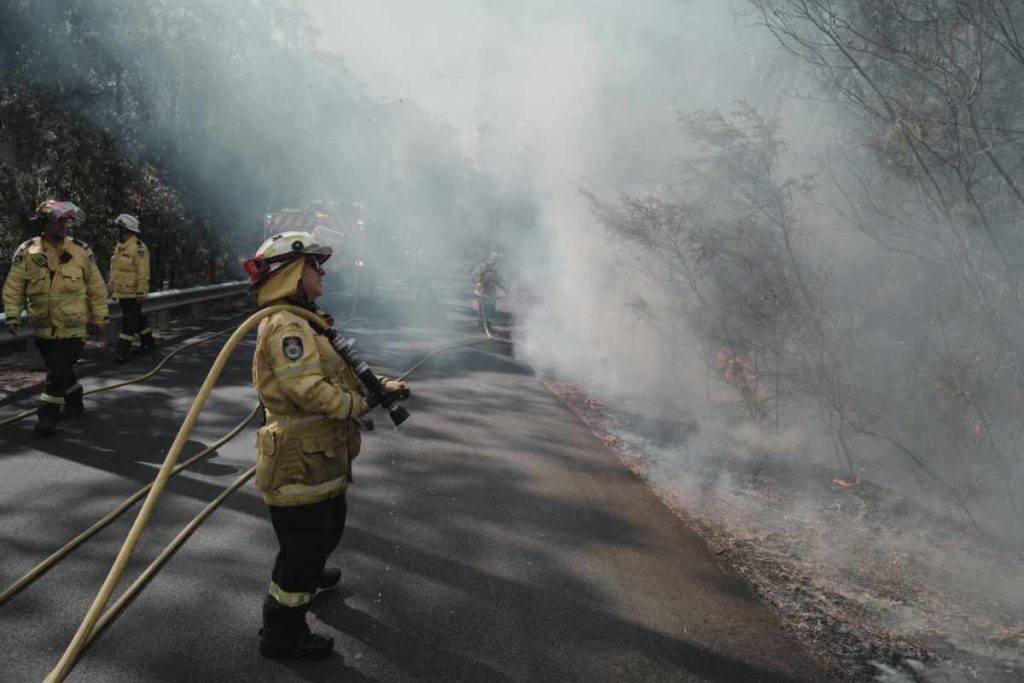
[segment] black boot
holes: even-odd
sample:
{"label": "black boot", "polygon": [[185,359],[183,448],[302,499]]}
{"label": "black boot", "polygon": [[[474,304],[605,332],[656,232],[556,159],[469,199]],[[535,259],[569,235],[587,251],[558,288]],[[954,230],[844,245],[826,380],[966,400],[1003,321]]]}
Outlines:
{"label": "black boot", "polygon": [[152,353],[155,349],[155,341],[151,329],[147,327],[140,333],[141,343],[141,353],[145,354]]}
{"label": "black boot", "polygon": [[132,344],[132,340],[126,339],[122,337],[119,337],[114,358],[115,363],[120,364],[124,364],[129,360]]}
{"label": "black boot", "polygon": [[318,577],[316,593],[318,593],[335,587],[339,584],[341,576],[341,570],[335,567],[325,567]]}
{"label": "black boot", "polygon": [[333,651],[333,639],[310,632],[305,617],[308,607],[286,607],[278,603],[268,595],[263,604],[263,618],[264,626],[260,630],[260,652],[263,656],[276,659],[319,660],[330,656]]}
{"label": "black boot", "polygon": [[68,419],[81,415],[84,411],[84,405],[83,401],[84,391],[80,384],[76,384],[70,391],[65,394],[65,402],[60,414],[61,419]]}
{"label": "black boot", "polygon": [[310,660],[320,660],[330,656],[333,652],[333,639],[313,633],[307,629],[305,633],[295,634],[283,634],[276,630],[268,627],[260,628],[260,642],[259,647],[261,655],[268,658],[277,659]]}
{"label": "black boot", "polygon": [[60,414],[61,405],[53,403],[41,403],[37,410],[37,421],[33,430],[36,436],[45,437],[51,436],[55,433]]}

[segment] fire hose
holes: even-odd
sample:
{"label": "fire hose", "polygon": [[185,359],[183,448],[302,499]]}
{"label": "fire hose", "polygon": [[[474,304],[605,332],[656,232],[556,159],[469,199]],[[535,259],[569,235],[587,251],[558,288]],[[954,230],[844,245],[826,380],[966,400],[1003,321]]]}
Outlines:
{"label": "fire hose", "polygon": [[[109,391],[147,380],[161,370],[170,359],[183,350],[199,345],[230,332],[232,328],[228,328],[188,343],[165,355],[153,369],[141,375],[109,385],[85,390],[82,395],[89,395]],[[37,413],[37,408],[32,408],[2,419],[0,419],[0,426],[12,423],[31,416]]]}
{"label": "fire hose", "polygon": [[[112,511],[104,516],[84,531],[68,542],[5,589],[0,595],[0,606],[36,580],[55,564],[88,539],[108,526],[141,499],[153,486],[152,482],[137,491]],[[258,415],[258,405],[249,414],[243,421],[223,436],[191,458],[175,466],[172,476],[207,457],[233,438]]]}
{"label": "fire hose", "polygon": [[[287,305],[277,305],[258,311],[241,324],[226,342],[208,373],[154,481],[125,504],[124,510],[136,501],[148,488],[148,495],[105,580],[75,635],[57,664],[46,679],[47,683],[63,681],[75,665],[80,654],[100,632],[130,601],[205,519],[231,494],[247,482],[255,474],[255,466],[243,473],[183,529],[109,609],[105,609],[125,570],[139,540],[150,520],[169,478],[207,453],[199,454],[180,466],[176,466],[177,459],[230,355],[249,331],[263,319],[277,312],[287,310],[307,319],[318,327],[325,322],[309,310]],[[375,375],[370,374],[368,404],[383,406],[397,427],[409,415],[396,403],[408,395],[384,391]],[[444,352],[496,340],[486,325],[487,339],[451,345],[428,355],[397,379],[404,379],[430,359]],[[364,372],[369,370],[354,353],[351,342],[326,327],[325,333],[334,332],[332,343],[339,352],[346,348],[345,359],[363,367]],[[246,420],[217,443],[224,443],[238,433],[255,416],[255,409]],[[205,450],[214,451],[217,444]],[[0,602],[8,596],[5,590]]]}
{"label": "fire hose", "polygon": [[[145,495],[153,486],[152,482],[134,493],[116,508],[105,515],[23,575],[0,593],[0,606],[40,577],[54,565],[91,537],[111,524]],[[233,438],[259,414],[260,406],[257,404],[245,419],[223,436],[188,460],[175,466],[171,474],[173,476],[204,459]],[[236,328],[228,328],[184,345],[165,356],[151,371],[131,379],[103,387],[89,390],[83,394],[104,392],[146,380],[156,374],[174,355],[186,349],[209,341]],[[31,416],[37,409],[32,409],[1,420],[0,425],[7,424]],[[398,401],[407,397],[407,393],[403,396],[397,396]]]}

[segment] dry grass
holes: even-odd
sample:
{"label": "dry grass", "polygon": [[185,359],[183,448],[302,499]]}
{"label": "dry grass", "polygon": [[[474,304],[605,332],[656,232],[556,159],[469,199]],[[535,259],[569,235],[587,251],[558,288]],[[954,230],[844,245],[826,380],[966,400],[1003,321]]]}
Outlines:
{"label": "dry grass", "polygon": [[655,493],[705,539],[711,549],[730,564],[778,614],[785,628],[797,636],[828,668],[836,680],[874,680],[883,665],[907,680],[1015,681],[1024,679],[1024,605],[993,588],[1000,585],[1017,586],[1024,569],[1024,558],[1004,556],[948,528],[937,534],[934,522],[926,523],[884,489],[869,482],[845,490],[823,475],[817,485],[780,475],[769,467],[746,470],[727,458],[713,466],[731,469],[724,485],[719,477],[700,485],[692,481],[651,483],[655,461],[640,447],[615,433],[616,420],[600,399],[588,395],[580,385],[551,381],[548,385],[632,470],[647,481]]}

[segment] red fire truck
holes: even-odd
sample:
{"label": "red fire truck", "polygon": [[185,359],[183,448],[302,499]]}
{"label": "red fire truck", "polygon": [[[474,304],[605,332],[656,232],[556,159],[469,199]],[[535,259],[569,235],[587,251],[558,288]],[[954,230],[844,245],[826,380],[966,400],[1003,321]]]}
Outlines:
{"label": "red fire truck", "polygon": [[284,208],[266,215],[264,223],[265,238],[284,231],[295,230],[310,232],[317,243],[332,247],[335,256],[325,263],[327,271],[339,275],[333,280],[343,294],[368,297],[373,295],[376,281],[372,266],[367,263],[365,222],[360,218],[361,205],[329,200],[311,201],[304,209]]}

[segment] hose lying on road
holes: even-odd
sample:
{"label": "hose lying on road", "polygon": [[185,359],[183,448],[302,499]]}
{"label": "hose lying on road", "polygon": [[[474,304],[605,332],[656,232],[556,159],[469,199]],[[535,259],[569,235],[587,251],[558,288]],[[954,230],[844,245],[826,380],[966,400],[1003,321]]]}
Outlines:
{"label": "hose lying on road", "polygon": [[397,378],[399,381],[404,380],[416,370],[433,358],[443,353],[460,348],[483,344],[491,341],[501,343],[511,344],[511,341],[494,337],[490,328],[489,323],[485,321],[484,330],[487,339],[461,343],[442,348],[427,355],[413,366]]}
{"label": "hose lying on road", "polygon": [[74,665],[78,655],[92,637],[93,631],[122,575],[143,531],[147,525],[189,435],[193,429],[214,385],[231,354],[240,342],[262,319],[281,311],[288,310],[307,319],[326,324],[311,312],[294,306],[277,305],[265,308],[253,314],[237,328],[225,344],[215,360],[174,440],[132,527],[101,588],[74,637],[46,681],[63,681]]}
{"label": "hose lying on road", "polygon": [[96,623],[89,635],[86,645],[91,642],[144,587],[152,577],[206,519],[216,509],[234,492],[247,482],[255,473],[256,468],[252,467],[234,480],[227,488],[212,501],[186,526],[125,591],[111,607],[106,610]]}
{"label": "hose lying on road", "polygon": [[[165,355],[153,369],[141,375],[106,386],[85,390],[82,395],[88,395],[112,390],[147,380],[161,370],[166,363],[174,356],[184,350],[206,342],[230,332],[233,327],[206,336],[184,345]],[[0,420],[0,426],[12,423],[36,414],[38,408],[33,408]]]}
{"label": "hose lying on road", "polygon": [[[110,524],[142,498],[153,486],[152,482],[133,494],[120,505],[52,554],[0,593],[0,605],[1,605],[32,583],[81,544]],[[258,415],[258,404],[244,420],[219,439],[188,460],[175,466],[172,472],[172,476],[206,458],[234,437]]]}
{"label": "hose lying on road", "polygon": [[[64,680],[76,663],[81,652],[134,596],[199,526],[224,500],[253,476],[256,468],[251,468],[240,476],[183,529],[154,561],[109,609],[105,609],[124,572],[141,535],[147,525],[170,476],[174,473],[177,459],[230,355],[247,333],[265,317],[286,310],[312,321],[326,326],[326,322],[306,309],[284,305],[276,305],[261,310],[251,316],[238,327],[222,348],[201,387],[149,491],[148,495],[105,580],[74,637],[57,664],[46,679],[46,683],[58,683]],[[452,345],[432,353],[401,375],[403,380],[428,360],[446,351],[499,340],[493,337],[488,325],[484,325],[488,339]]]}
{"label": "hose lying on road", "polygon": [[[54,565],[91,537],[108,526],[141,499],[154,486],[152,482],[136,492],[117,507],[64,545],[18,579],[0,593],[0,606],[40,577]],[[206,458],[234,437],[257,416],[259,408],[258,403],[245,419],[223,436],[188,460],[175,466],[171,474],[172,477],[194,464]],[[235,328],[228,328],[185,345],[168,354],[149,372],[135,378],[108,386],[83,392],[87,394],[111,390],[147,379],[159,371],[171,357],[183,350],[223,335]],[[0,421],[0,425],[22,419],[36,413],[35,408]],[[105,621],[101,618],[97,630],[105,626],[109,619]],[[111,610],[116,611],[120,609],[118,602]]]}

